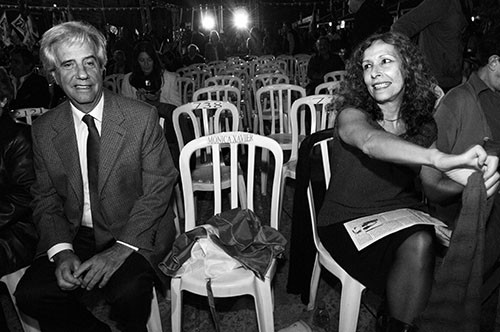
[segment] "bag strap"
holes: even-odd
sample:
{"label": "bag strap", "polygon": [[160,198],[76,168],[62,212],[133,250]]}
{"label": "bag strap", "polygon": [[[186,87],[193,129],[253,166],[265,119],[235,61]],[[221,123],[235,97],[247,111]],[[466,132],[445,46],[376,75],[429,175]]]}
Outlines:
{"label": "bag strap", "polygon": [[213,321],[215,326],[216,332],[220,332],[220,319],[215,307],[215,303],[213,294],[211,286],[211,278],[208,278],[207,281],[206,286],[208,298],[208,301]]}

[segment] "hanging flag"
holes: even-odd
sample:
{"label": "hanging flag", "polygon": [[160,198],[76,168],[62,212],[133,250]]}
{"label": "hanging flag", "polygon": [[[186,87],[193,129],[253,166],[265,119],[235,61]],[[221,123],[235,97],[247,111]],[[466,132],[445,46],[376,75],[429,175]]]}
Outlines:
{"label": "hanging flag", "polygon": [[25,22],[26,32],[23,39],[23,44],[27,46],[27,48],[31,50],[36,43],[38,39],[38,33],[34,27],[31,15],[28,15],[26,20]]}
{"label": "hanging flag", "polygon": [[27,32],[27,28],[25,19],[19,14],[17,18],[12,21],[11,24],[20,34],[22,37],[23,38],[24,38]]}
{"label": "hanging flag", "polygon": [[6,12],[4,12],[0,19],[0,36],[2,41],[5,46],[9,46],[13,44],[10,37],[11,33],[9,24],[7,19]]}

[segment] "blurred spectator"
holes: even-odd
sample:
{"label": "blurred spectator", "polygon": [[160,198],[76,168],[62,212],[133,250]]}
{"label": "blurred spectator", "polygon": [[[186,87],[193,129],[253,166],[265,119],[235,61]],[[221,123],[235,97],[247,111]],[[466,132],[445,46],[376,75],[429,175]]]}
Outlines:
{"label": "blurred spectator", "polygon": [[196,45],[200,51],[201,54],[205,54],[205,49],[206,39],[205,35],[201,32],[200,33],[198,25],[194,24],[193,26],[193,30],[191,35],[191,39],[190,43]]}
{"label": "blurred spectator", "polygon": [[350,35],[351,49],[354,49],[359,43],[372,34],[388,31],[393,23],[393,18],[385,8],[376,3],[376,0],[348,0],[349,11],[354,15],[353,27]]}
{"label": "blurred spectator", "polygon": [[113,56],[111,60],[111,61],[108,62],[106,69],[106,75],[119,74],[125,74],[131,71],[131,68],[128,63],[127,60],[125,52],[122,50],[118,49],[113,52]]}
{"label": "blurred spectator", "polygon": [[317,85],[318,85],[324,82],[323,78],[326,73],[337,70],[343,70],[345,66],[343,61],[338,54],[333,53],[328,39],[326,36],[322,36],[317,39],[316,46],[317,52],[311,58],[308,64],[307,75],[311,82],[306,87],[307,95],[312,95]]}
{"label": "blurred spectator", "polygon": [[290,22],[284,22],[283,25],[282,29],[283,37],[283,52],[289,55],[293,55],[298,53],[301,51],[301,47],[299,35],[296,30],[293,29],[292,26]]}
{"label": "blurred spectator", "polygon": [[462,33],[466,28],[468,24],[468,19],[464,13],[469,11],[470,7],[467,0],[442,0],[438,1],[430,0],[425,0],[416,7],[398,19],[392,26],[392,30],[398,32],[403,33],[410,37],[418,36],[418,43],[420,48],[440,86],[445,92],[462,82],[462,78],[463,56],[465,47]]}
{"label": "blurred spectator", "polygon": [[259,56],[263,55],[263,39],[262,34],[259,28],[257,27],[252,27],[250,31],[250,36],[247,40],[247,43],[248,55],[252,55]]}
{"label": "blurred spectator", "polygon": [[133,46],[135,42],[135,37],[130,28],[126,27],[120,27],[119,30],[118,37],[113,45],[115,50],[119,49],[125,52],[126,57],[129,67],[132,67],[133,59]]}
{"label": "blurred spectator", "polygon": [[279,36],[279,35],[276,30],[270,27],[266,27],[264,30],[263,43],[263,53],[265,54],[269,54],[278,55],[282,53],[280,48],[281,42]]}
{"label": "blurred spectator", "polygon": [[34,56],[28,49],[19,47],[13,49],[10,54],[10,70],[12,77],[15,92],[15,96],[10,105],[11,109],[17,109],[31,107],[42,107],[47,108],[49,105],[51,97],[49,91],[49,86],[47,81],[43,76],[39,75],[34,72],[35,62]]}
{"label": "blurred spectator", "polygon": [[209,37],[209,41],[205,45],[205,57],[207,62],[222,60],[226,60],[226,54],[224,46],[220,41],[219,33],[215,30],[211,30]]}
{"label": "blurred spectator", "polygon": [[183,58],[182,63],[184,66],[188,66],[192,64],[201,63],[205,63],[205,59],[199,52],[199,47],[194,44],[190,44],[187,49],[187,53]]}

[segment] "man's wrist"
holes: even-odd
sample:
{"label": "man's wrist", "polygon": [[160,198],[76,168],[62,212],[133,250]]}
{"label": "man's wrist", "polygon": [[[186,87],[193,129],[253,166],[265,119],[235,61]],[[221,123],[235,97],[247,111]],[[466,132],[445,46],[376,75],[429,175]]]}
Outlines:
{"label": "man's wrist", "polygon": [[69,249],[65,249],[65,250],[60,251],[52,257],[53,260],[57,265],[59,261],[62,260],[67,257],[71,255],[74,255],[74,253],[73,251]]}

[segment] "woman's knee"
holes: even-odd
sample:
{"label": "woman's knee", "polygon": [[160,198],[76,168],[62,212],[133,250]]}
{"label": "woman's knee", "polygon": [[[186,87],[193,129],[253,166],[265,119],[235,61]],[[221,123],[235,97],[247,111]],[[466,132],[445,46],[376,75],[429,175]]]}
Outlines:
{"label": "woman's knee", "polygon": [[413,234],[405,240],[397,250],[397,257],[411,262],[414,261],[420,264],[425,263],[433,263],[435,254],[434,251],[434,237],[431,233],[424,231],[420,231]]}

